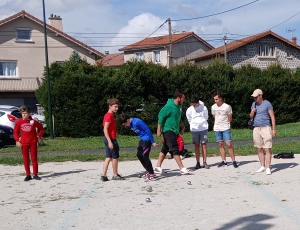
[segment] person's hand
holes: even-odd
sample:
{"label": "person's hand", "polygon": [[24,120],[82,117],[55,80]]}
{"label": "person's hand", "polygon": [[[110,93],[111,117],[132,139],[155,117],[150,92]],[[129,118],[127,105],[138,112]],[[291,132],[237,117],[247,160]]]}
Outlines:
{"label": "person's hand", "polygon": [[16,144],[17,147],[21,148],[22,145],[21,142],[17,141]]}
{"label": "person's hand", "polygon": [[273,129],[272,132],[272,136],[275,137],[277,133],[276,130]]}
{"label": "person's hand", "polygon": [[255,113],[257,109],[255,108],[254,107],[251,111],[251,113]]}
{"label": "person's hand", "polygon": [[153,147],[157,147],[158,145],[158,144],[154,142],[152,145]]}
{"label": "person's hand", "polygon": [[157,136],[160,137],[161,135],[161,130],[157,130]]}
{"label": "person's hand", "polygon": [[112,151],[113,147],[114,147],[112,142],[109,142],[108,145],[109,149],[111,149]]}

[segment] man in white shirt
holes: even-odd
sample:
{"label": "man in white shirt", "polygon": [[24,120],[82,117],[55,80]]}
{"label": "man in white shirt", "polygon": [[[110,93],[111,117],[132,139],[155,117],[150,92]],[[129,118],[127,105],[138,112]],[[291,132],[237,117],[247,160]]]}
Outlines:
{"label": "man in white shirt", "polygon": [[217,92],[213,94],[213,96],[215,104],[211,107],[211,111],[214,118],[214,127],[213,129],[215,133],[216,141],[217,143],[218,141],[219,149],[222,160],[218,167],[222,167],[227,166],[226,158],[226,154],[224,146],[224,141],[228,147],[228,151],[231,158],[233,162],[233,166],[236,168],[238,167],[237,163],[235,159],[234,149],[232,145],[232,140],[230,130],[230,123],[232,120],[232,110],[231,106],[223,102],[223,98],[219,92]]}
{"label": "man in white shirt", "polygon": [[190,125],[190,130],[192,134],[192,141],[194,145],[195,150],[196,160],[197,161],[195,169],[199,169],[201,168],[200,163],[200,146],[201,144],[203,159],[203,168],[207,169],[211,168],[207,165],[206,160],[207,156],[208,128],[208,112],[207,108],[202,101],[201,101],[196,97],[192,97],[191,100],[191,106],[187,109],[186,114],[187,119]]}

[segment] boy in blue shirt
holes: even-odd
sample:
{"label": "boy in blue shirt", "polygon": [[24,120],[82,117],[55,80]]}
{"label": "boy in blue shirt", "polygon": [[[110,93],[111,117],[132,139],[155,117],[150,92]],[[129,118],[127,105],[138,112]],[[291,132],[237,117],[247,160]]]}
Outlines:
{"label": "boy in blue shirt", "polygon": [[133,130],[140,139],[137,149],[137,156],[143,166],[146,170],[145,174],[142,177],[149,181],[153,180],[157,179],[155,174],[154,173],[153,167],[151,162],[149,156],[151,150],[151,146],[159,146],[157,145],[159,144],[155,143],[153,135],[149,128],[144,121],[138,118],[129,117],[122,113],[122,114],[119,115],[119,120],[122,125],[129,127]]}

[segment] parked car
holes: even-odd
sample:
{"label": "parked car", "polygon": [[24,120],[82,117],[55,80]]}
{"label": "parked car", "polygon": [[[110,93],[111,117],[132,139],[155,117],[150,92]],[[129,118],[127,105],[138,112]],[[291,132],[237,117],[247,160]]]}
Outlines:
{"label": "parked car", "polygon": [[44,129],[47,125],[45,123],[45,117],[43,115],[37,114],[33,114],[30,116],[34,119],[37,118],[39,122],[43,125]]}
{"label": "parked car", "polygon": [[17,109],[10,109],[0,108],[0,125],[8,126],[12,128],[14,128],[15,124],[16,121],[22,117],[22,116],[19,110]]}
{"label": "parked car", "polygon": [[0,125],[0,148],[5,147],[3,146],[15,145],[16,143],[13,136],[13,128],[12,128],[8,126]]}
{"label": "parked car", "polygon": [[0,109],[19,109],[19,107],[18,106],[8,105],[0,105]]}

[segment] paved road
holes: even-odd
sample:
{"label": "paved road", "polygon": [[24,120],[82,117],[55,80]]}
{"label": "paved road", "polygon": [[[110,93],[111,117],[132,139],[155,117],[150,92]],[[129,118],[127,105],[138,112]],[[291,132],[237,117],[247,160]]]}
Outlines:
{"label": "paved road", "polygon": [[[85,154],[94,154],[105,153],[105,149],[95,149],[91,150],[83,150],[65,151],[61,151],[43,152],[39,152],[39,156],[52,154],[55,155],[68,154],[72,153]],[[280,143],[285,142],[298,141],[300,140],[300,136],[298,137],[278,138],[273,139],[273,143]],[[248,141],[239,141],[233,142],[233,145],[236,146],[252,145],[254,141],[250,140],[246,140]],[[121,147],[120,152],[134,152],[136,151],[136,147],[132,147],[130,148],[122,148]],[[3,156],[16,156],[20,155],[19,151],[18,153],[7,153],[0,154]],[[216,143],[208,143],[208,148],[214,148],[218,147]],[[187,145],[185,145],[185,149],[191,150],[195,147],[191,144]],[[158,149],[160,149],[159,146]]]}

